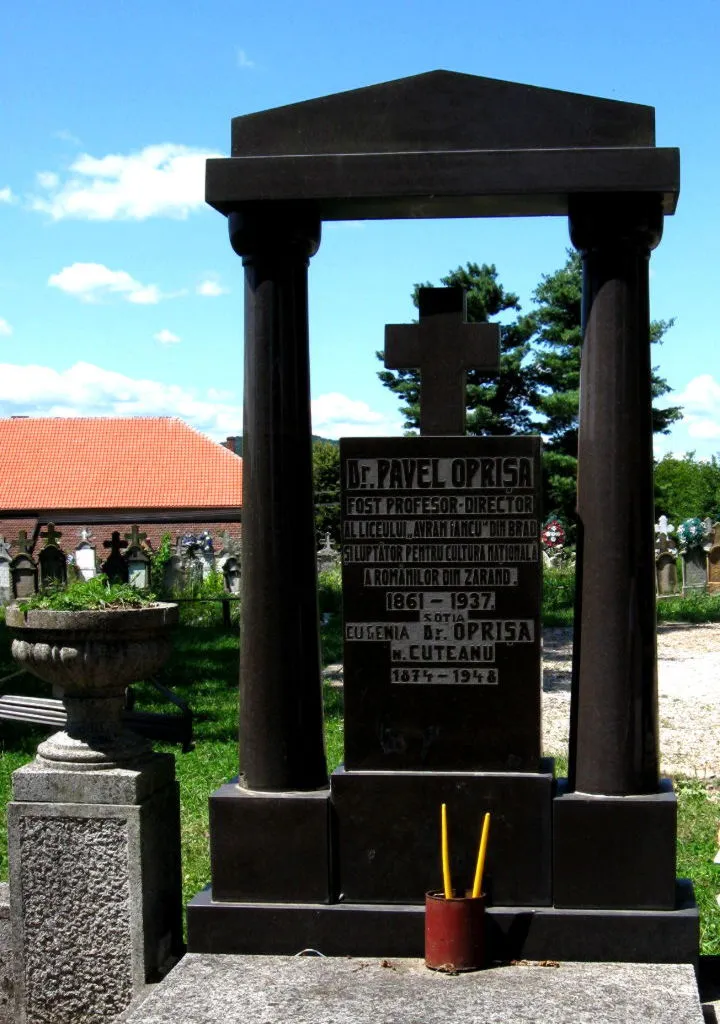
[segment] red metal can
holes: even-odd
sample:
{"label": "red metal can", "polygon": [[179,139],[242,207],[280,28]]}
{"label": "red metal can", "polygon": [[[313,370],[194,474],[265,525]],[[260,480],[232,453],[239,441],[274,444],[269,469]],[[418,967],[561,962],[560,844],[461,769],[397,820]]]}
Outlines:
{"label": "red metal can", "polygon": [[425,904],[426,909],[425,924],[425,963],[428,968],[453,973],[480,969],[484,966],[485,948],[485,897],[459,896],[455,895],[450,899],[446,899],[442,892],[433,891],[426,893]]}

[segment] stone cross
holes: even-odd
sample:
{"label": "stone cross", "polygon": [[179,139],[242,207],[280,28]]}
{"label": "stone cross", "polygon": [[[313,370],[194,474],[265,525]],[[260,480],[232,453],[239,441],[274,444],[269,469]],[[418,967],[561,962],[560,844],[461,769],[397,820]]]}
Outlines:
{"label": "stone cross", "polygon": [[131,528],[131,533],[123,535],[130,543],[131,547],[140,547],[142,541],[146,539],[147,535],[146,533],[139,533],[139,527],[135,524]]}
{"label": "stone cross", "polygon": [[656,557],[661,554],[667,552],[675,554],[676,550],[673,546],[670,536],[674,531],[674,525],[669,523],[666,515],[661,515],[655,527],[656,539]]}
{"label": "stone cross", "polygon": [[425,435],[465,435],[466,371],[472,368],[490,376],[498,371],[500,329],[497,324],[479,323],[466,324],[466,295],[462,288],[419,288],[419,324],[385,325],[384,365],[390,369],[404,369],[419,368],[421,375],[420,400],[420,434]]}
{"label": "stone cross", "polygon": [[30,546],[27,537],[27,532],[24,530],[20,530],[18,533],[17,544],[19,554],[20,553],[29,553],[29,548]]}
{"label": "stone cross", "polygon": [[118,531],[113,531],[111,535],[111,541],[103,541],[103,547],[110,549],[112,554],[120,554],[122,549],[127,547],[127,541],[121,540],[120,535]]}
{"label": "stone cross", "polygon": [[6,556],[10,558],[9,548],[10,546],[6,540],[4,536],[0,535],[0,557]]}
{"label": "stone cross", "polygon": [[93,535],[90,529],[86,528],[83,528],[80,533],[81,541],[84,543],[89,543]]}
{"label": "stone cross", "polygon": [[53,546],[59,547],[58,542],[62,535],[62,533],[58,532],[53,523],[48,523],[46,532],[41,532],[40,536],[46,539],[46,547]]}

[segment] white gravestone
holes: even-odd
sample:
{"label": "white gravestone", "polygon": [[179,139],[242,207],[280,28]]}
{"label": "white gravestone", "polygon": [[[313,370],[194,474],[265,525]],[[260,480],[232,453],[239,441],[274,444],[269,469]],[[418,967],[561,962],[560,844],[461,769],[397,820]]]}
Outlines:
{"label": "white gravestone", "polygon": [[77,547],[74,554],[75,558],[75,564],[78,573],[81,578],[86,581],[93,578],[97,573],[97,568],[95,548],[89,543],[91,534],[87,529],[81,532],[81,542]]}
{"label": "white gravestone", "polygon": [[4,537],[0,537],[0,604],[4,604],[9,603],[12,599],[12,582],[10,568],[11,557],[9,551],[9,549]]}

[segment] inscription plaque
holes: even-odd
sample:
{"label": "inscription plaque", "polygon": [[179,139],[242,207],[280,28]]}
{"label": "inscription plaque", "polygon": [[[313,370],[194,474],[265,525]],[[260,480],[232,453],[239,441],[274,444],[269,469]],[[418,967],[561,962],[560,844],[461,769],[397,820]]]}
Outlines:
{"label": "inscription plaque", "polygon": [[421,438],[341,439],[343,603],[344,607],[345,763],[347,769],[537,770],[540,751],[540,438]]}

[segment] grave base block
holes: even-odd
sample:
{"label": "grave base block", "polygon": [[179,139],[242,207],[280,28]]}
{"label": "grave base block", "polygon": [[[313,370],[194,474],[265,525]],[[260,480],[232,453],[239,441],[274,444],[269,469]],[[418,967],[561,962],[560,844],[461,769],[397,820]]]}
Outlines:
{"label": "grave base block", "polygon": [[157,980],[182,954],[179,796],[172,755],[157,754],[134,763],[131,767],[102,770],[64,770],[35,762],[13,772],[13,801],[8,804],[8,843],[10,874],[10,909],[17,968],[17,1024],[45,1024],[50,1021],[112,1020],[146,994],[146,982]]}
{"label": "grave base block", "polygon": [[484,887],[491,903],[506,906],[549,906],[552,902],[551,858],[552,802],[554,787],[552,760],[545,760],[539,773],[403,772],[355,771],[336,770],[331,777],[332,804],[336,829],[339,893],[345,903],[377,903],[424,904],[424,893],[441,885],[441,867],[439,859],[440,804],[447,803],[453,884],[460,888],[472,886],[483,814],[491,811],[492,820]]}
{"label": "grave base block", "polygon": [[331,899],[330,830],[330,792],[326,789],[310,792],[262,792],[243,789],[235,779],[219,788],[210,796],[211,869],[215,899],[226,901],[275,901],[323,903]]}
{"label": "grave base block", "polygon": [[566,780],[560,780],[554,804],[553,855],[554,905],[561,908],[647,910],[672,910],[675,905],[676,843],[677,802],[670,779],[663,779],[658,794],[626,796],[598,796],[566,791]]}
{"label": "grave base block", "polygon": [[[198,894],[187,907],[188,947],[190,952],[291,955],[309,947],[330,956],[419,957],[424,956],[424,907],[413,905],[367,905],[340,903],[334,905],[221,903],[213,901],[209,889]],[[630,911],[489,907],[486,913],[488,959],[500,961],[519,959],[596,962],[697,963],[699,945],[699,918],[690,881],[681,880],[677,885],[674,911]]]}

